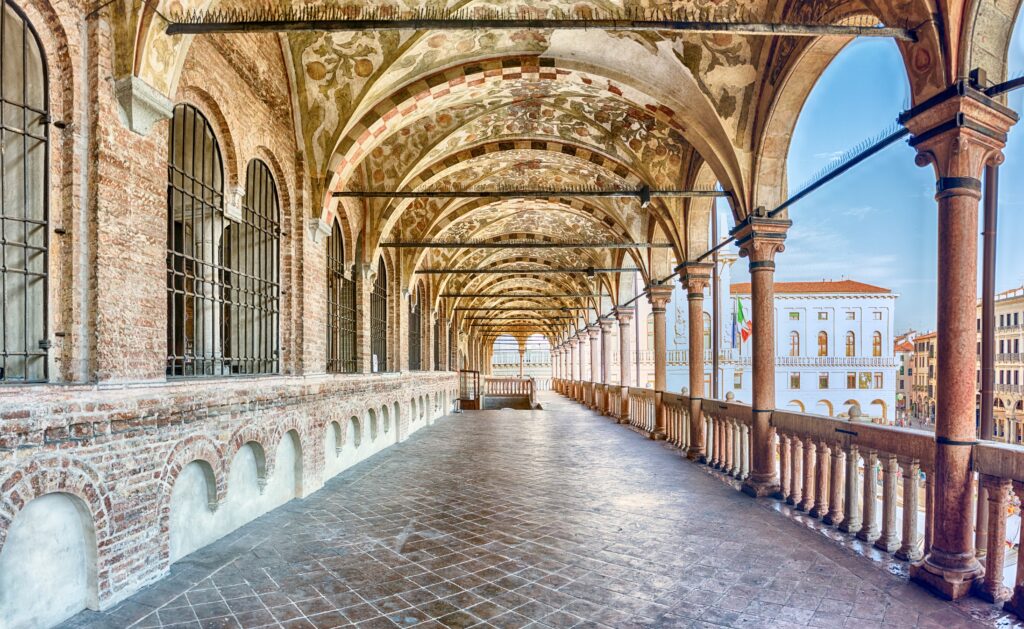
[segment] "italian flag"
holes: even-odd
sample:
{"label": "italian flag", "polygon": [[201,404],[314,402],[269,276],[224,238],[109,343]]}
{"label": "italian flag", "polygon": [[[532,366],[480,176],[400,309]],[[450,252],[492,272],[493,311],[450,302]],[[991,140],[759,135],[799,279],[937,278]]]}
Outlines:
{"label": "italian flag", "polygon": [[752,334],[752,324],[751,320],[747,319],[744,312],[741,300],[737,300],[738,308],[736,316],[736,322],[742,342],[746,342]]}

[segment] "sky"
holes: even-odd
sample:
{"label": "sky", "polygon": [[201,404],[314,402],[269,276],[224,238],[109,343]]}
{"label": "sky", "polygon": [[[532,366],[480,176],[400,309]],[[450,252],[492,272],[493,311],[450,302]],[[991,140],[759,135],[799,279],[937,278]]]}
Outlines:
{"label": "sky", "polygon": [[[896,330],[934,330],[936,314],[936,263],[937,210],[934,198],[935,178],[932,167],[921,168],[914,164],[915,151],[902,140],[789,208],[792,226],[785,251],[776,258],[776,281],[806,281],[847,278],[890,288],[899,295],[895,316]],[[891,128],[909,103],[909,89],[902,60],[892,40],[860,39],[847,46],[828,67],[807,99],[793,135],[788,161],[789,191],[796,192],[829,162],[852,147]],[[1024,247],[1013,246],[1013,237],[1024,232],[1024,177],[1015,174],[1024,172],[1024,122],[1022,128],[1011,130],[1000,175],[996,283],[998,291],[1024,285]],[[1024,33],[1018,20],[1010,51],[1010,77],[1024,74]],[[733,281],[749,281],[743,260],[734,266]],[[1015,92],[1008,103],[1018,112],[1024,112],[1024,93]]]}

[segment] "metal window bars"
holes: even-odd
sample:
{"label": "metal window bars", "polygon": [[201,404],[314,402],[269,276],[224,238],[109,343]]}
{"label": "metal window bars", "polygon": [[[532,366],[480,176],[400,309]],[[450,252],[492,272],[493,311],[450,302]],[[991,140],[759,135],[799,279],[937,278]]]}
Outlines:
{"label": "metal window bars", "polygon": [[12,2],[5,1],[0,17],[0,165],[0,353],[0,383],[46,382],[48,375],[48,293],[49,111],[47,64],[37,34],[23,13]]}
{"label": "metal window bars", "polygon": [[332,230],[332,235],[328,243],[327,291],[328,295],[328,349],[327,368],[329,373],[355,373],[357,369],[356,334],[356,283],[345,275],[344,262],[344,239],[339,225],[335,223]]}
{"label": "metal window bars", "polygon": [[374,372],[384,372],[388,371],[387,351],[388,347],[387,338],[388,304],[387,273],[383,259],[379,261],[378,269],[370,297],[370,344],[371,356],[375,358],[375,362],[372,366]]}
{"label": "metal window bars", "polygon": [[415,294],[415,299],[410,298],[409,303],[409,331],[408,335],[409,345],[409,369],[412,371],[418,371],[422,369],[422,334],[421,330],[422,292],[421,288],[418,284]]}
{"label": "metal window bars", "polygon": [[224,373],[220,319],[224,306],[220,285],[223,278],[221,240],[226,224],[223,209],[223,168],[219,147],[209,122],[191,105],[179,105],[175,108],[170,130],[168,168],[167,317],[168,351],[165,374],[170,377],[217,375]]}

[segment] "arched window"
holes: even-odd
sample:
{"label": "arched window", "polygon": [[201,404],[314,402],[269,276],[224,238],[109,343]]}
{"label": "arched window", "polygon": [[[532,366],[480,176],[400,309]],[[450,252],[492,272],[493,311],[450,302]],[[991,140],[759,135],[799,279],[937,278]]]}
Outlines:
{"label": "arched window", "polygon": [[854,332],[850,331],[851,332],[847,332],[845,339],[845,356],[850,357],[856,356],[856,338]]}
{"label": "arched window", "polygon": [[47,380],[48,317],[47,308],[48,274],[48,155],[49,111],[47,71],[40,43],[34,30],[17,8],[5,1],[0,28],[3,43],[0,49],[0,105],[4,109],[0,124],[2,128],[2,199],[0,205],[0,319],[4,332],[0,337],[0,382],[38,382]]}
{"label": "arched window", "polygon": [[800,336],[798,332],[794,331],[790,333],[790,341],[789,356],[799,356],[800,352]]}
{"label": "arched window", "polygon": [[167,336],[168,346],[166,372],[168,376],[188,376],[219,375],[228,373],[224,352],[225,277],[229,270],[224,263],[223,239],[228,225],[223,213],[223,169],[220,150],[212,128],[206,118],[190,105],[177,105],[169,131],[167,265]]}
{"label": "arched window", "polygon": [[825,331],[818,332],[818,356],[828,356],[828,335]]}
{"label": "arched window", "polygon": [[422,337],[421,326],[422,322],[421,318],[422,306],[422,287],[418,283],[414,294],[410,296],[409,303],[409,329],[408,333],[409,353],[409,359],[408,363],[410,371],[417,371],[422,369]]}
{"label": "arched window", "polygon": [[373,372],[386,372],[388,367],[387,356],[387,336],[388,304],[387,273],[383,258],[379,262],[376,276],[371,295],[371,313],[370,324],[372,368]]}
{"label": "arched window", "polygon": [[224,300],[227,305],[224,315],[224,355],[233,374],[253,374],[276,373],[278,369],[279,272],[279,240],[280,212],[277,188],[271,171],[263,161],[253,159],[247,168],[245,193],[242,205],[242,220],[226,228],[222,248],[225,268],[224,277]]}
{"label": "arched window", "polygon": [[457,369],[457,362],[458,358],[456,342],[456,326],[449,322],[448,339],[448,361],[447,371],[453,371]]}
{"label": "arched window", "polygon": [[328,244],[327,286],[328,310],[328,347],[327,368],[330,373],[355,373],[357,369],[356,330],[356,282],[345,275],[344,240],[340,226],[335,221]]}
{"label": "arched window", "polygon": [[876,331],[873,335],[872,346],[872,355],[875,357],[882,357],[882,334]]}

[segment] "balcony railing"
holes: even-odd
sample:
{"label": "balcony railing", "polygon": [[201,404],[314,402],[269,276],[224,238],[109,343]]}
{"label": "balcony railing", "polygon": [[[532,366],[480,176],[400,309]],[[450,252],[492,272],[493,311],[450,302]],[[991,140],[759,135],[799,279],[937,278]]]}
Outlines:
{"label": "balcony railing", "polygon": [[[931,432],[775,409],[772,413],[774,464],[781,485],[776,498],[846,535],[853,536],[898,559],[909,562],[920,560],[931,548],[935,518],[935,434]],[[1024,545],[1017,546],[1017,568],[1012,592],[1003,587],[1007,525],[1011,493],[1024,500],[1024,446],[982,442],[972,445],[972,465],[981,485],[988,490],[988,522],[978,536],[987,535],[987,554],[982,559],[986,565],[984,581],[978,583],[978,592],[985,598],[1003,600],[1010,598],[1007,608],[1024,615]],[[607,400],[626,394],[628,405],[606,403],[605,408],[618,409],[618,420],[653,438],[661,438],[685,452],[692,447],[692,414],[690,397],[656,390],[555,380],[554,389],[572,396],[573,392],[601,387]],[[736,479],[745,479],[752,468],[753,415],[750,406],[729,401],[701,399],[705,463]]]}
{"label": "balcony railing", "polygon": [[1019,395],[1024,394],[1024,385],[996,384],[995,389],[997,392],[1015,394]]}
{"label": "balcony railing", "polygon": [[1021,363],[1024,359],[1024,353],[997,353],[995,357],[997,363]]}

